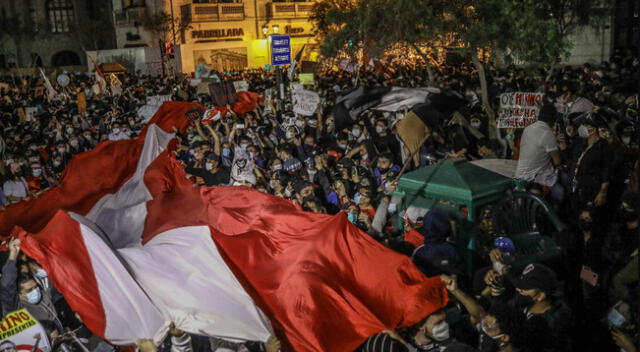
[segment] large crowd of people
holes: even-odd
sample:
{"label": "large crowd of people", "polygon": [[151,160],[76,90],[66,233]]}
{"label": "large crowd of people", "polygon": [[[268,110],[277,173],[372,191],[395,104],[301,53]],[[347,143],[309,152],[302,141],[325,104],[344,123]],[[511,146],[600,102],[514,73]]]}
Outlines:
{"label": "large crowd of people", "polygon": [[[322,67],[316,74],[314,89],[323,99],[313,117],[293,114],[290,96],[285,98],[284,111],[279,111],[275,96],[265,92],[275,86],[275,73],[263,70],[217,72],[219,79],[246,80],[250,90],[266,96],[263,104],[250,113],[229,113],[208,123],[197,121],[181,135],[175,155],[197,186],[246,186],[296,202],[304,211],[334,214],[345,212],[350,221],[385,245],[411,257],[428,276],[440,275],[452,297],[450,305],[430,315],[417,325],[372,336],[358,349],[365,352],[388,351],[638,351],[639,293],[638,279],[640,150],[639,99],[640,60],[630,55],[616,55],[608,62],[554,68],[488,67],[489,100],[497,109],[501,92],[543,92],[538,121],[523,129],[497,129],[481,104],[480,85],[472,65],[443,66],[436,69],[437,86],[460,93],[469,102],[439,126],[431,126],[430,136],[418,151],[418,165],[409,162],[395,124],[406,114],[366,110],[354,124],[338,130],[332,107],[338,96],[357,86],[432,87],[423,63],[395,64],[383,73],[362,66],[357,73]],[[174,100],[196,101],[213,108],[211,96],[198,93],[188,77],[157,77],[123,74],[121,95],[101,94],[92,74],[69,73],[70,85],[56,88],[59,94],[49,99],[41,77],[5,77],[0,99],[1,207],[36,197],[57,183],[73,156],[91,149],[101,142],[135,138],[144,127],[144,118],[137,113],[147,96],[172,94]],[[512,258],[521,254],[508,233],[502,233],[493,221],[492,207],[485,207],[474,223],[463,225],[463,215],[438,209],[417,215],[401,210],[391,199],[404,165],[407,172],[446,159],[517,159],[516,177],[523,180],[526,191],[546,201],[568,228],[561,239],[555,238],[562,249],[563,260],[512,265]],[[116,348],[92,337],[48,280],[46,271],[20,252],[20,241],[12,239],[2,272],[0,298],[4,314],[24,307],[46,326],[57,348],[73,349],[77,340],[99,352]],[[174,351],[277,351],[280,343],[274,338],[266,344],[238,343],[186,334],[173,328],[162,349]],[[458,259],[472,247],[456,238],[466,225],[479,245],[472,248],[475,264],[471,273]],[[156,349],[148,340],[138,346],[143,352]],[[542,225],[541,236],[552,236]],[[449,266],[435,265],[445,259]]]}

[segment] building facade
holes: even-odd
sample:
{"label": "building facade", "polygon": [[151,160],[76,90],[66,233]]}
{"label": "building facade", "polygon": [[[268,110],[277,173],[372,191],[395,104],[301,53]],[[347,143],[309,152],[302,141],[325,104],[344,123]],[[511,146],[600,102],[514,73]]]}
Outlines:
{"label": "building facade", "polygon": [[78,66],[86,64],[86,56],[84,52],[88,50],[98,50],[115,46],[115,37],[113,33],[112,10],[110,1],[80,0],[0,0],[0,69],[15,68]]}
{"label": "building facade", "polygon": [[304,48],[303,59],[313,59],[317,54],[317,45],[314,40],[313,25],[309,18],[314,2],[274,2],[263,0],[241,0],[222,2],[207,2],[203,0],[171,0],[170,8],[173,12],[174,17],[180,16],[181,21],[189,24],[176,33],[169,33],[175,42],[180,43],[179,54],[183,72],[194,72],[196,65],[202,63],[222,71],[245,67],[258,68],[270,64],[269,34],[286,34],[291,35],[292,57]]}

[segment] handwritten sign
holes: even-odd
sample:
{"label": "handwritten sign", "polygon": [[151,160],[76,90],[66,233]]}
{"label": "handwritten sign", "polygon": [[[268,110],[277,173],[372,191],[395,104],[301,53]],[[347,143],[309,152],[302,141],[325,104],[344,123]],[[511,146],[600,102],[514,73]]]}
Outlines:
{"label": "handwritten sign", "polygon": [[296,90],[293,94],[293,111],[298,114],[305,116],[313,116],[320,102],[320,96],[315,92],[307,90]]}
{"label": "handwritten sign", "polygon": [[147,96],[146,101],[146,105],[160,106],[165,102],[173,100],[171,95],[156,95],[154,96]]}
{"label": "handwritten sign", "polygon": [[30,315],[26,309],[22,309],[8,314],[0,321],[0,350],[15,351],[25,351],[50,352],[51,349],[45,329],[41,326],[39,322]]}
{"label": "handwritten sign", "polygon": [[504,93],[500,95],[500,110],[498,118],[498,128],[524,128],[537,120],[539,112],[539,105],[543,97],[543,93],[514,92],[510,93]]}

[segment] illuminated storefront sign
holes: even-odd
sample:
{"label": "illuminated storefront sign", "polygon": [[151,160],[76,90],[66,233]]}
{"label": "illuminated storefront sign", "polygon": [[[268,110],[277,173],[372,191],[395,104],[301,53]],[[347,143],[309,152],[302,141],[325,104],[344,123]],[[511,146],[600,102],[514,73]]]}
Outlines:
{"label": "illuminated storefront sign", "polygon": [[236,37],[244,36],[244,32],[243,28],[230,28],[228,29],[222,29],[200,30],[195,30],[191,32],[191,37],[194,39],[215,38],[219,38]]}

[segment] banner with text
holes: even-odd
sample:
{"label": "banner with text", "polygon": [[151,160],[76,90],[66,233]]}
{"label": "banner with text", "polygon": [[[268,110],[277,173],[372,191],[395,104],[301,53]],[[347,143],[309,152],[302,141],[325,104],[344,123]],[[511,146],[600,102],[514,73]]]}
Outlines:
{"label": "banner with text", "polygon": [[320,102],[320,96],[315,92],[307,90],[297,90],[292,93],[293,99],[293,111],[298,114],[305,116],[313,116]]}
{"label": "banner with text", "polygon": [[156,95],[154,96],[147,96],[146,101],[146,105],[160,106],[165,102],[171,101],[172,99],[172,95]]}
{"label": "banner with text", "polygon": [[26,309],[21,309],[7,314],[0,323],[0,350],[5,351],[24,351],[51,352],[51,347],[45,329],[41,326],[39,322],[30,315]]}
{"label": "banner with text", "polygon": [[509,93],[504,93],[500,95],[500,110],[498,118],[498,128],[524,128],[537,120],[539,109],[539,105],[541,102],[543,97],[543,93],[520,92],[513,92]]}

